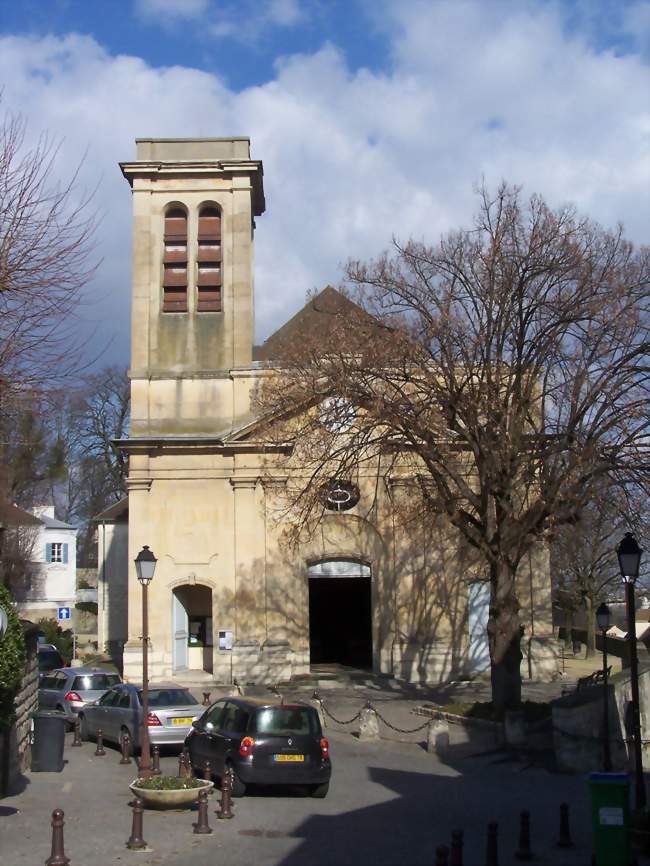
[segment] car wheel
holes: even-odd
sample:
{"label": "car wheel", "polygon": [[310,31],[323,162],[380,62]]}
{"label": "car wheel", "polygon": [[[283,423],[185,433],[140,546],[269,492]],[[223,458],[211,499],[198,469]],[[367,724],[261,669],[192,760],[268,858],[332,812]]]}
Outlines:
{"label": "car wheel", "polygon": [[233,787],[232,794],[233,798],[239,798],[244,796],[246,792],[246,785],[240,778],[231,763],[228,763],[226,768],[232,770],[233,776]]}
{"label": "car wheel", "polygon": [[329,789],[329,782],[318,785],[313,786],[311,792],[311,796],[315,798],[322,799],[326,797]]}
{"label": "car wheel", "polygon": [[86,742],[90,740],[88,724],[85,715],[79,715],[80,723],[80,737],[82,741]]}

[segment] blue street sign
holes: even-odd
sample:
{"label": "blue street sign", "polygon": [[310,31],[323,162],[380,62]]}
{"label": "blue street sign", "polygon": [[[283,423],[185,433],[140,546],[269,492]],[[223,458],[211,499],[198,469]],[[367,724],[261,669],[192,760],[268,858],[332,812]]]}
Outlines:
{"label": "blue street sign", "polygon": [[71,616],[71,607],[58,607],[57,612],[57,617],[58,621],[70,620]]}

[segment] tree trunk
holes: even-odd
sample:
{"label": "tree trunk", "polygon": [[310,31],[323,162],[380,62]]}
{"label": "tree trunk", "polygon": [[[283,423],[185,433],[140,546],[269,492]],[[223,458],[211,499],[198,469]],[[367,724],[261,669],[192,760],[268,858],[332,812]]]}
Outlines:
{"label": "tree trunk", "polygon": [[593,658],[596,652],[595,620],[594,617],[594,602],[591,596],[586,595],[584,600],[587,625],[586,628],[587,633],[586,648],[586,658]]}
{"label": "tree trunk", "polygon": [[565,616],[564,623],[564,646],[566,652],[573,652],[573,628],[574,612],[572,608],[566,608],[564,612]]}
{"label": "tree trunk", "polygon": [[520,668],[522,656],[520,647],[522,630],[519,615],[519,603],[516,595],[515,572],[507,563],[497,563],[491,567],[491,600],[488,624],[491,664],[492,703],[496,717],[501,718],[506,710],[517,709],[521,703],[521,672]]}

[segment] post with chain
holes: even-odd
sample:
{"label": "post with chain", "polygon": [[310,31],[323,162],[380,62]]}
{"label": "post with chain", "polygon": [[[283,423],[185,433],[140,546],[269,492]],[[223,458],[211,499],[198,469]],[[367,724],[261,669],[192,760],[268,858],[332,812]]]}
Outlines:
{"label": "post with chain", "polygon": [[72,747],[79,747],[83,745],[80,734],[81,728],[80,719],[76,716],[73,724],[74,732],[74,737],[72,743]]}
{"label": "post with chain", "polygon": [[98,728],[96,734],[96,740],[97,742],[96,749],[94,753],[95,756],[103,756],[106,754],[105,750],[103,746],[103,732],[101,728]]}
{"label": "post with chain", "polygon": [[144,807],[143,802],[139,797],[135,797],[132,803],[132,826],[131,835],[126,843],[126,847],[132,850],[142,850],[147,848],[147,844],[143,837],[143,815]]}
{"label": "post with chain", "polygon": [[181,751],[179,755],[178,762],[178,777],[183,779],[186,775],[186,769],[185,771],[186,763],[185,752]]}
{"label": "post with chain", "polygon": [[120,765],[126,765],[132,763],[131,759],[129,755],[129,741],[128,734],[124,733],[120,736],[120,740],[121,756]]}
{"label": "post with chain", "polygon": [[463,866],[463,830],[453,830],[451,834],[450,866]]}
{"label": "post with chain", "polygon": [[191,779],[193,775],[191,760],[188,748],[185,745],[182,750],[182,754],[184,759],[183,766],[183,774],[186,779]]}
{"label": "post with chain", "polygon": [[232,805],[232,793],[233,787],[232,770],[229,769],[224,772],[221,782],[221,796],[220,807],[216,812],[218,819],[229,819],[233,818]]}
{"label": "post with chain", "polygon": [[527,810],[520,813],[520,821],[519,844],[518,848],[515,854],[516,859],[526,861],[533,859],[533,855],[531,850],[530,835],[530,814]]}
{"label": "post with chain", "polygon": [[70,860],[65,854],[64,847],[64,812],[59,809],[55,809],[52,813],[51,825],[52,829],[51,851],[51,855],[45,862],[45,866],[69,866]]}
{"label": "post with chain", "polygon": [[208,792],[205,790],[200,790],[198,797],[198,818],[197,822],[193,824],[193,830],[194,834],[210,834],[213,832],[209,825],[208,816]]}
{"label": "post with chain", "polygon": [[210,781],[212,776],[211,765],[210,761],[206,759],[203,766],[202,771],[203,775],[202,778],[207,781]]}
{"label": "post with chain", "polygon": [[152,775],[161,775],[160,762],[160,748],[156,743],[152,748]]}
{"label": "post with chain", "polygon": [[489,822],[487,829],[487,834],[486,857],[485,866],[498,866],[498,826],[497,822]]}

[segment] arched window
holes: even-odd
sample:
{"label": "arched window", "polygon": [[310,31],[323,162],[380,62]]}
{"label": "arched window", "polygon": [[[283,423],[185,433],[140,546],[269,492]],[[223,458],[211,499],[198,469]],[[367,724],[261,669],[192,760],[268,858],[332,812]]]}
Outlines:
{"label": "arched window", "polygon": [[164,222],[163,287],[163,312],[187,312],[187,258],[187,216],[184,210],[178,207],[172,207],[166,212]]}
{"label": "arched window", "polygon": [[199,213],[197,260],[197,312],[221,312],[221,296],[222,278],[221,269],[222,259],[221,236],[221,215],[219,209],[213,205],[207,205],[202,207]]}

